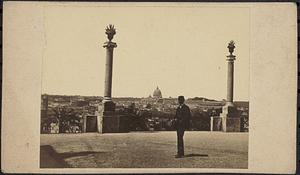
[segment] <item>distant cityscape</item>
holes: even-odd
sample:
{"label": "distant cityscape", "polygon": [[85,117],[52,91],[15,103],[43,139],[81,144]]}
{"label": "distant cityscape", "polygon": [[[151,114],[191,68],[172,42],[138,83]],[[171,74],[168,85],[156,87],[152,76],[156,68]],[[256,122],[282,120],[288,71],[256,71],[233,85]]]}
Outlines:
{"label": "distant cityscape", "polygon": [[[99,115],[99,112],[103,106],[102,101],[104,97],[96,96],[80,96],[54,95],[42,94],[41,107],[41,133],[71,133],[96,132],[96,121],[90,121],[90,124],[84,124],[84,117]],[[177,98],[164,98],[158,86],[154,91],[152,96],[144,98],[127,97],[113,98],[113,100],[116,104],[116,112],[125,116],[128,120],[128,125],[127,127],[129,131],[155,131],[174,130],[174,117],[176,109],[178,105]],[[190,130],[201,131],[210,131],[210,117],[219,115],[222,111],[222,107],[225,104],[226,100],[219,101],[202,97],[195,97],[186,99],[186,104],[190,107],[192,114],[191,126]],[[242,126],[244,132],[248,132],[249,122],[249,101],[235,101],[234,103],[243,119]]]}

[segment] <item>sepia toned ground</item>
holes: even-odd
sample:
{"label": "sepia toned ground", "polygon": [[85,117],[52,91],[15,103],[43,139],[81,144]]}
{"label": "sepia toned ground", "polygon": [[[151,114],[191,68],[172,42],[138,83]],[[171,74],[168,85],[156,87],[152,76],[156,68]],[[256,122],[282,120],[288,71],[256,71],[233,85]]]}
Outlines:
{"label": "sepia toned ground", "polygon": [[61,168],[65,167],[84,168],[234,168],[243,169],[248,167],[248,133],[231,133],[215,132],[187,131],[184,136],[185,152],[186,156],[177,160],[174,156],[176,153],[176,131],[162,131],[160,132],[135,132],[125,133],[103,134],[94,133],[72,134],[41,134],[40,168]]}

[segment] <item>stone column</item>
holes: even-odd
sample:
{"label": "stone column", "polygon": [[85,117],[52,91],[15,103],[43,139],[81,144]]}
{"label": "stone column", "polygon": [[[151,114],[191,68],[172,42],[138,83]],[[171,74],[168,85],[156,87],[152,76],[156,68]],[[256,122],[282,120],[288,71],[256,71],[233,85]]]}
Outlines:
{"label": "stone column", "polygon": [[115,104],[112,100],[112,82],[113,60],[113,52],[115,47],[116,49],[117,45],[117,44],[111,41],[116,33],[116,31],[113,25],[109,25],[106,29],[106,34],[109,41],[105,42],[103,46],[106,50],[106,65],[105,76],[104,97],[102,109],[99,105],[96,115],[97,117],[98,132],[101,133],[110,133],[127,132],[127,130],[125,130],[128,125],[128,123],[126,123],[126,118],[115,111]]}
{"label": "stone column", "polygon": [[104,105],[104,111],[114,111],[115,109],[115,105],[112,101],[111,97],[112,87],[112,80],[113,62],[113,51],[116,46],[117,48],[117,44],[111,41],[116,33],[116,32],[113,25],[109,25],[106,29],[106,33],[109,40],[110,41],[105,42],[103,46],[105,49],[106,47],[106,57],[105,76],[104,97],[103,103]]}
{"label": "stone column", "polygon": [[227,96],[226,103],[222,108],[222,112],[219,117],[211,117],[211,131],[215,131],[234,132],[240,132],[241,127],[240,126],[241,120],[237,110],[234,105],[233,103],[234,77],[234,61],[236,57],[236,56],[232,54],[234,51],[235,46],[234,45],[234,41],[230,41],[227,48],[228,48],[230,53],[227,57],[228,66],[227,79]]}
{"label": "stone column", "polygon": [[234,61],[236,56],[232,54],[234,51],[235,46],[234,45],[234,41],[230,41],[227,48],[228,48],[230,53],[227,57],[228,66],[227,79],[227,96],[226,103],[223,107],[222,109],[222,113],[220,114],[222,126],[222,131],[229,132],[240,132],[240,123],[241,121],[236,108],[235,107],[233,103],[233,99],[234,81]]}

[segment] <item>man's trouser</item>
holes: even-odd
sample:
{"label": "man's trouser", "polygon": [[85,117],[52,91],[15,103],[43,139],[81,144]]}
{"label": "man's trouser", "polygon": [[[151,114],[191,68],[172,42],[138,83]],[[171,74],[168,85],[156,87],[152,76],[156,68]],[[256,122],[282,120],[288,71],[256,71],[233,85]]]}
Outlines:
{"label": "man's trouser", "polygon": [[184,153],[184,143],[183,138],[185,130],[183,129],[177,129],[177,153],[178,155],[182,155],[183,157]]}

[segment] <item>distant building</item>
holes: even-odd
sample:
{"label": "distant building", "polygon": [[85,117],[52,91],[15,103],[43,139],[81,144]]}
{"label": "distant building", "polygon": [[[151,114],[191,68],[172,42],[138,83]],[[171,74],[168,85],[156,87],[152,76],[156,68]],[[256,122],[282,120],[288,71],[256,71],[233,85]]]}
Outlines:
{"label": "distant building", "polygon": [[158,87],[154,90],[153,94],[153,98],[157,98],[158,99],[162,98],[162,94],[161,91]]}

